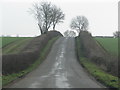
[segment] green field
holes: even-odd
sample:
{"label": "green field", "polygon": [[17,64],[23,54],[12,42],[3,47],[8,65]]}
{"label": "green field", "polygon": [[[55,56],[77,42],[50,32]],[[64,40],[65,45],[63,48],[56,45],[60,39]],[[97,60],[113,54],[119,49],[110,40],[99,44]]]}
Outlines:
{"label": "green field", "polygon": [[99,45],[103,45],[101,46],[108,51],[110,53],[114,55],[118,55],[118,38],[102,38],[96,37],[95,40],[96,40],[101,44]]}
{"label": "green field", "polygon": [[30,37],[0,37],[0,48],[1,48],[13,42],[20,40],[32,38]]}
{"label": "green field", "polygon": [[22,52],[22,51],[25,47],[26,46],[27,46],[32,39],[23,39],[16,41],[7,45],[8,46],[3,47],[2,52],[2,54],[13,54]]}

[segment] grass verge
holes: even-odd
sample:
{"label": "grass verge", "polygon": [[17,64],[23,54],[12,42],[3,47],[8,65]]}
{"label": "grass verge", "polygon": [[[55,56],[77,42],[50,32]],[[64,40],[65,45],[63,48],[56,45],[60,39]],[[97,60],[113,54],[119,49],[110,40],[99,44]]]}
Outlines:
{"label": "grass verge", "polygon": [[39,57],[38,60],[34,61],[36,62],[31,65],[31,66],[24,70],[18,73],[14,73],[6,76],[2,76],[2,86],[4,86],[17,79],[22,77],[23,76],[27,74],[39,66],[40,63],[41,65],[41,62],[45,59],[49,52],[53,44],[59,37],[54,37],[56,38],[51,39],[42,51],[42,52]]}
{"label": "grass verge", "polygon": [[76,40],[76,52],[79,60],[83,67],[87,69],[87,70],[91,75],[95,77],[95,79],[105,85],[106,87],[111,88],[116,88],[120,90],[120,86],[119,82],[118,77],[112,76],[112,75],[107,73],[107,72],[104,71],[100,68],[94,63],[89,60],[88,58],[84,57],[83,49],[81,45],[79,37],[77,37]]}

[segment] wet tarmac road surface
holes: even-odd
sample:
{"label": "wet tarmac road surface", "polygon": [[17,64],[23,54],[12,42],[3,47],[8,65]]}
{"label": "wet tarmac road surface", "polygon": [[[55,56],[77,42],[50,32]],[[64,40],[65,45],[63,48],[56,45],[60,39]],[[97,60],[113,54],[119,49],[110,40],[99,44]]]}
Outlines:
{"label": "wet tarmac road surface", "polygon": [[7,87],[11,88],[102,88],[103,86],[90,77],[85,71],[82,67],[77,60],[75,53],[75,38],[69,38],[61,37],[55,42],[50,52],[47,57],[39,67],[30,73],[20,80],[19,80],[12,84]]}

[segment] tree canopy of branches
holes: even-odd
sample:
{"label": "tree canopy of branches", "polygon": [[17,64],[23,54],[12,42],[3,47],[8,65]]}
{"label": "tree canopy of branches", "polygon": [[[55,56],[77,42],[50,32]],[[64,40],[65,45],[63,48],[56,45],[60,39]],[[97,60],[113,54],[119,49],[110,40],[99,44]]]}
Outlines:
{"label": "tree canopy of branches", "polygon": [[120,31],[117,31],[113,33],[114,37],[120,37]]}
{"label": "tree canopy of branches", "polygon": [[71,28],[77,30],[78,33],[80,33],[80,31],[84,31],[88,30],[89,23],[87,18],[84,16],[78,16],[74,18],[73,18],[70,25]]}
{"label": "tree canopy of branches", "polygon": [[38,3],[34,3],[33,6],[33,7],[34,8],[30,9],[32,14],[34,14],[35,18],[37,19],[39,28],[41,33],[42,34],[46,33],[53,24],[53,26],[54,31],[55,29],[56,24],[62,22],[63,19],[64,21],[64,16],[65,16],[60,8],[57,8],[57,6],[53,5],[49,2],[42,2]]}
{"label": "tree canopy of branches", "polygon": [[70,31],[68,30],[64,32],[64,36],[67,37],[75,37],[76,35],[77,34],[73,31]]}
{"label": "tree canopy of branches", "polygon": [[52,20],[53,26],[53,30],[55,30],[56,23],[57,24],[63,22],[65,15],[60,8],[58,8],[54,5],[53,4],[52,13],[53,17]]}

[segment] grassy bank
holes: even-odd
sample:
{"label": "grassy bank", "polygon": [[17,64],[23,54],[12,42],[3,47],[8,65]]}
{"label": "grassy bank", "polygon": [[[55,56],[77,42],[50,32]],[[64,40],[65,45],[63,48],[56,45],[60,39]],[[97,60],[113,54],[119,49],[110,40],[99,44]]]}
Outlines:
{"label": "grassy bank", "polygon": [[16,79],[21,77],[27,74],[39,66],[40,63],[45,59],[53,44],[59,37],[54,37],[56,38],[51,39],[42,51],[42,52],[39,57],[38,60],[35,61],[35,63],[33,63],[30,67],[25,70],[22,71],[18,73],[14,73],[6,76],[2,76],[2,86],[4,86]]}
{"label": "grassy bank", "polygon": [[89,60],[88,58],[84,57],[84,51],[81,45],[79,37],[77,37],[76,40],[76,49],[77,55],[79,60],[83,67],[84,66],[90,74],[94,76],[96,80],[97,80],[106,86],[110,88],[120,88],[118,84],[118,78],[114,76],[112,76],[112,75],[107,73],[100,68],[94,63]]}

